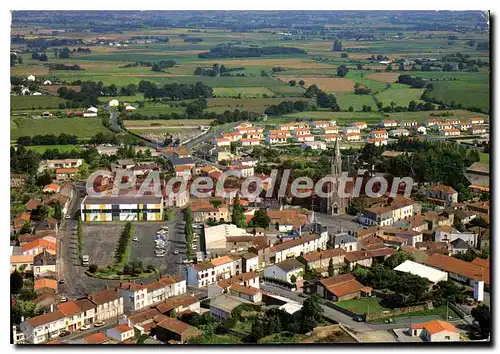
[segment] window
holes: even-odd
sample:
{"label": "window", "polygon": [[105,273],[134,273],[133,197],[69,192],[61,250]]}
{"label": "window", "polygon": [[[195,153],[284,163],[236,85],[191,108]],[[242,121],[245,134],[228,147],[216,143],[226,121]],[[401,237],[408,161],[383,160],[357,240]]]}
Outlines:
{"label": "window", "polygon": [[445,336],[445,338],[446,340],[450,340],[451,339],[450,336]]}

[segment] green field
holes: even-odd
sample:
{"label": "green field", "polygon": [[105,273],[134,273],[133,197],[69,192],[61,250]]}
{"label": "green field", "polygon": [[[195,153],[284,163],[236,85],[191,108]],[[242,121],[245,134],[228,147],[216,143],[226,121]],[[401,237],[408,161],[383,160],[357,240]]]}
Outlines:
{"label": "green field", "polygon": [[489,112],[489,92],[487,84],[466,82],[462,81],[444,81],[440,82],[435,82],[433,91],[431,92],[430,97],[446,104],[462,104],[464,108],[479,107],[481,111],[486,113]]}
{"label": "green field", "polygon": [[156,104],[152,103],[150,104],[146,104],[144,108],[139,108],[133,113],[138,113],[142,115],[151,116],[155,116],[161,114],[165,114],[176,113],[181,114],[185,112],[185,108],[183,107],[172,107],[171,105],[165,104]]}
{"label": "green field", "polygon": [[374,109],[376,108],[376,104],[371,95],[357,95],[353,93],[337,93],[335,94],[338,103],[342,109],[348,109],[351,105],[355,111],[361,111],[363,105],[370,106]]}
{"label": "green field", "polygon": [[215,87],[213,93],[215,97],[224,98],[258,98],[273,97],[277,94],[265,87],[230,87],[232,88],[224,87]]}
{"label": "green field", "polygon": [[341,307],[357,314],[374,313],[381,313],[390,309],[383,307],[380,303],[380,299],[376,298],[362,297],[363,298],[356,299],[346,300],[338,302],[335,304]]}
{"label": "green field", "polygon": [[38,146],[28,146],[27,149],[32,150],[41,154],[42,154],[47,150],[52,149],[56,149],[60,152],[68,152],[74,150],[80,151],[82,150],[80,146],[70,145],[42,145]]}
{"label": "green field", "polygon": [[36,109],[41,109],[58,108],[60,102],[66,102],[65,100],[55,96],[43,95],[41,96],[10,96],[11,106],[11,110]]}
{"label": "green field", "polygon": [[488,153],[480,153],[480,162],[485,163],[489,163],[490,161],[490,154]]}
{"label": "green field", "polygon": [[104,133],[109,132],[102,124],[102,119],[98,118],[62,118],[42,119],[20,118],[16,118],[11,121],[11,140],[16,139],[21,136],[30,136],[50,134],[58,135],[62,133],[71,134],[83,139],[89,138],[100,132]]}
{"label": "green field", "polygon": [[387,106],[394,102],[398,106],[402,106],[407,107],[410,101],[421,102],[420,98],[424,90],[423,89],[405,88],[389,88],[391,89],[384,90],[376,94],[377,99],[382,102],[383,106]]}

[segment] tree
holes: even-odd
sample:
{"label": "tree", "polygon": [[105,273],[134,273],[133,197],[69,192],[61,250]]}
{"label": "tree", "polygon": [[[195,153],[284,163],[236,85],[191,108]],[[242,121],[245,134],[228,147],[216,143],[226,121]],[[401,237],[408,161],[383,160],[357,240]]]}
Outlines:
{"label": "tree", "polygon": [[384,265],[390,268],[390,269],[394,269],[395,268],[407,260],[414,260],[414,258],[412,255],[402,251],[401,249],[398,249],[394,254],[389,257],[384,261]]}
{"label": "tree", "polygon": [[251,333],[250,335],[253,341],[257,342],[260,339],[265,336],[264,327],[263,323],[261,320],[257,319],[255,319],[252,325],[251,329]]}
{"label": "tree", "polygon": [[57,220],[61,221],[63,217],[62,208],[62,207],[58,200],[54,208],[54,216]]}
{"label": "tree", "polygon": [[293,284],[295,284],[297,280],[297,277],[294,275],[293,274],[290,278],[290,282]]}
{"label": "tree", "polygon": [[13,272],[11,273],[10,278],[11,290],[11,294],[15,294],[19,293],[19,291],[23,286],[23,278],[22,274],[17,271],[17,269]]}
{"label": "tree", "polygon": [[303,80],[299,80],[298,85],[299,83],[299,86],[303,87],[305,85],[305,81]]}
{"label": "tree", "polygon": [[245,226],[245,218],[243,208],[240,204],[239,198],[239,194],[237,194],[233,200],[233,202],[232,223],[236,225],[237,227],[242,228]]}
{"label": "tree", "polygon": [[471,314],[476,322],[477,322],[481,330],[482,335],[485,337],[489,336],[491,328],[491,315],[489,306],[485,304],[481,304],[476,307],[477,308],[472,309]]}
{"label": "tree", "polygon": [[254,215],[249,224],[249,226],[256,227],[268,228],[271,220],[267,213],[267,209],[260,209],[256,211],[255,211]]}
{"label": "tree", "polygon": [[337,40],[335,40],[333,47],[333,51],[338,52],[339,52],[343,50],[343,46],[341,41]]}
{"label": "tree", "polygon": [[323,313],[323,309],[320,303],[319,299],[320,299],[318,294],[313,294],[313,295],[306,299],[303,303],[302,311],[301,312],[303,320],[305,318],[311,318],[317,321],[321,320]]}
{"label": "tree", "polygon": [[334,269],[333,258],[330,258],[330,259],[328,267],[328,275],[331,276],[329,277],[334,276]]}
{"label": "tree", "polygon": [[447,280],[445,281],[441,281],[433,286],[433,301],[435,306],[439,306],[444,305],[448,302],[455,304],[460,304],[465,302],[467,298],[467,294],[465,288],[456,284],[453,280]]}
{"label": "tree", "polygon": [[296,80],[290,80],[289,83],[289,85],[293,87],[296,86],[297,82]]}
{"label": "tree", "polygon": [[346,67],[347,66],[343,64],[339,66],[337,70],[337,76],[341,77],[345,77],[349,71],[350,70]]}

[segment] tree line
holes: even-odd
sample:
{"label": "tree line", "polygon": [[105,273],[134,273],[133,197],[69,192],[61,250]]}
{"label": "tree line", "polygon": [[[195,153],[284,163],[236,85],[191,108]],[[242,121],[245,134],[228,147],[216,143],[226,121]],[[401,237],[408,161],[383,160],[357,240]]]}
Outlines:
{"label": "tree line", "polygon": [[217,46],[219,47],[211,48],[209,52],[199,53],[198,57],[203,59],[218,58],[227,58],[250,57],[258,57],[266,55],[276,55],[299,54],[307,54],[307,52],[301,49],[292,47],[282,47],[278,46],[262,47],[248,47],[226,46]]}
{"label": "tree line", "polygon": [[164,86],[160,87],[155,83],[145,80],[140,80],[138,87],[138,91],[142,93],[146,99],[156,100],[160,98],[164,98],[170,100],[199,99],[197,98],[210,98],[213,94],[213,89],[200,82],[193,84],[180,84],[176,83],[170,84],[165,84]]}
{"label": "tree line", "polygon": [[78,142],[78,138],[76,135],[72,135],[64,133],[62,133],[58,136],[52,134],[29,136],[22,136],[17,139],[17,145],[27,146],[40,145],[76,145]]}

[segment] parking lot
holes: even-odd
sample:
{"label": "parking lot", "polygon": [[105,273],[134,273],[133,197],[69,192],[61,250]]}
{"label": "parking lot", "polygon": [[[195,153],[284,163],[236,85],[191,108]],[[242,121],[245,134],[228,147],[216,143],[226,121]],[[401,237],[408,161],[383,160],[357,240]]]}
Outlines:
{"label": "parking lot", "polygon": [[90,256],[90,264],[95,264],[100,267],[115,263],[114,262],[114,258],[115,250],[117,246],[119,238],[124,228],[124,224],[100,224],[96,225],[88,224],[83,224],[83,254]]}

